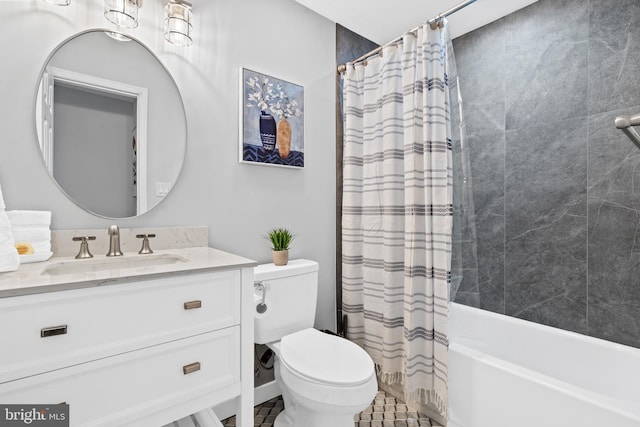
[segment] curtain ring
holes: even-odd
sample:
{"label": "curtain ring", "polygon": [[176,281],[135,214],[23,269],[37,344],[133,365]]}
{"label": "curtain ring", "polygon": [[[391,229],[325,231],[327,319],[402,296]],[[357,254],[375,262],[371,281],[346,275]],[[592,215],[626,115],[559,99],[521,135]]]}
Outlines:
{"label": "curtain ring", "polygon": [[368,65],[368,61],[366,60],[365,59],[362,63],[362,65],[366,67]]}
{"label": "curtain ring", "polygon": [[437,20],[435,21],[431,23],[430,22],[430,26],[431,30],[436,30],[438,28],[439,24],[439,23]]}
{"label": "curtain ring", "polygon": [[444,21],[442,20],[440,20],[438,24],[438,26],[440,29],[444,28]]}

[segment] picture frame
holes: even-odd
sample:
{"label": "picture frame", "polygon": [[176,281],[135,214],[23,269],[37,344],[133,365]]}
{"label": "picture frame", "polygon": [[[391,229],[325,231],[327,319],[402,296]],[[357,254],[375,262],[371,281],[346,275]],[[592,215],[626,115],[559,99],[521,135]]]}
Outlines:
{"label": "picture frame", "polygon": [[242,67],[240,71],[240,102],[239,163],[266,165],[300,169],[304,168],[304,90],[303,86],[269,75]]}

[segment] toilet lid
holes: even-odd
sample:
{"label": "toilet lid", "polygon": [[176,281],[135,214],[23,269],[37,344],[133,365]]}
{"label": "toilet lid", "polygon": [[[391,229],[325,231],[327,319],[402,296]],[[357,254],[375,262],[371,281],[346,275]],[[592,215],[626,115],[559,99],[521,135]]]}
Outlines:
{"label": "toilet lid", "polygon": [[346,339],[325,333],[310,328],[283,337],[280,344],[280,360],[290,369],[300,375],[321,383],[337,385],[357,385],[367,382],[374,374],[374,367],[373,362],[369,355],[356,344]]}

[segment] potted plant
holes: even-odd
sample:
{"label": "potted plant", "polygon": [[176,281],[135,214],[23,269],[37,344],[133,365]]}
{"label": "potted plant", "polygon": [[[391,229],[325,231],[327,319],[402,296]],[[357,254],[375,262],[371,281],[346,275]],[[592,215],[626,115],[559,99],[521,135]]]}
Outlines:
{"label": "potted plant", "polygon": [[288,262],[288,250],[291,243],[295,236],[292,232],[285,228],[277,228],[272,230],[268,233],[267,238],[272,243],[272,249],[273,263],[278,266],[286,265]]}

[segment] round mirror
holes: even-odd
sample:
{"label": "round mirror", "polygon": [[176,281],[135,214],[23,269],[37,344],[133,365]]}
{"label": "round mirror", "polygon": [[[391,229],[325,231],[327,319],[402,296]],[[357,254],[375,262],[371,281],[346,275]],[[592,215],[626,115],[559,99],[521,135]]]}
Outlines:
{"label": "round mirror", "polygon": [[55,181],[65,194],[79,206],[97,215],[113,218],[133,217],[145,213],[163,200],[175,183],[181,171],[186,147],[186,118],[181,96],[173,78],[156,56],[139,41],[103,30],[89,30],[76,35],[61,43],[50,55],[43,68],[36,96],[35,113],[38,138],[45,165]]}

